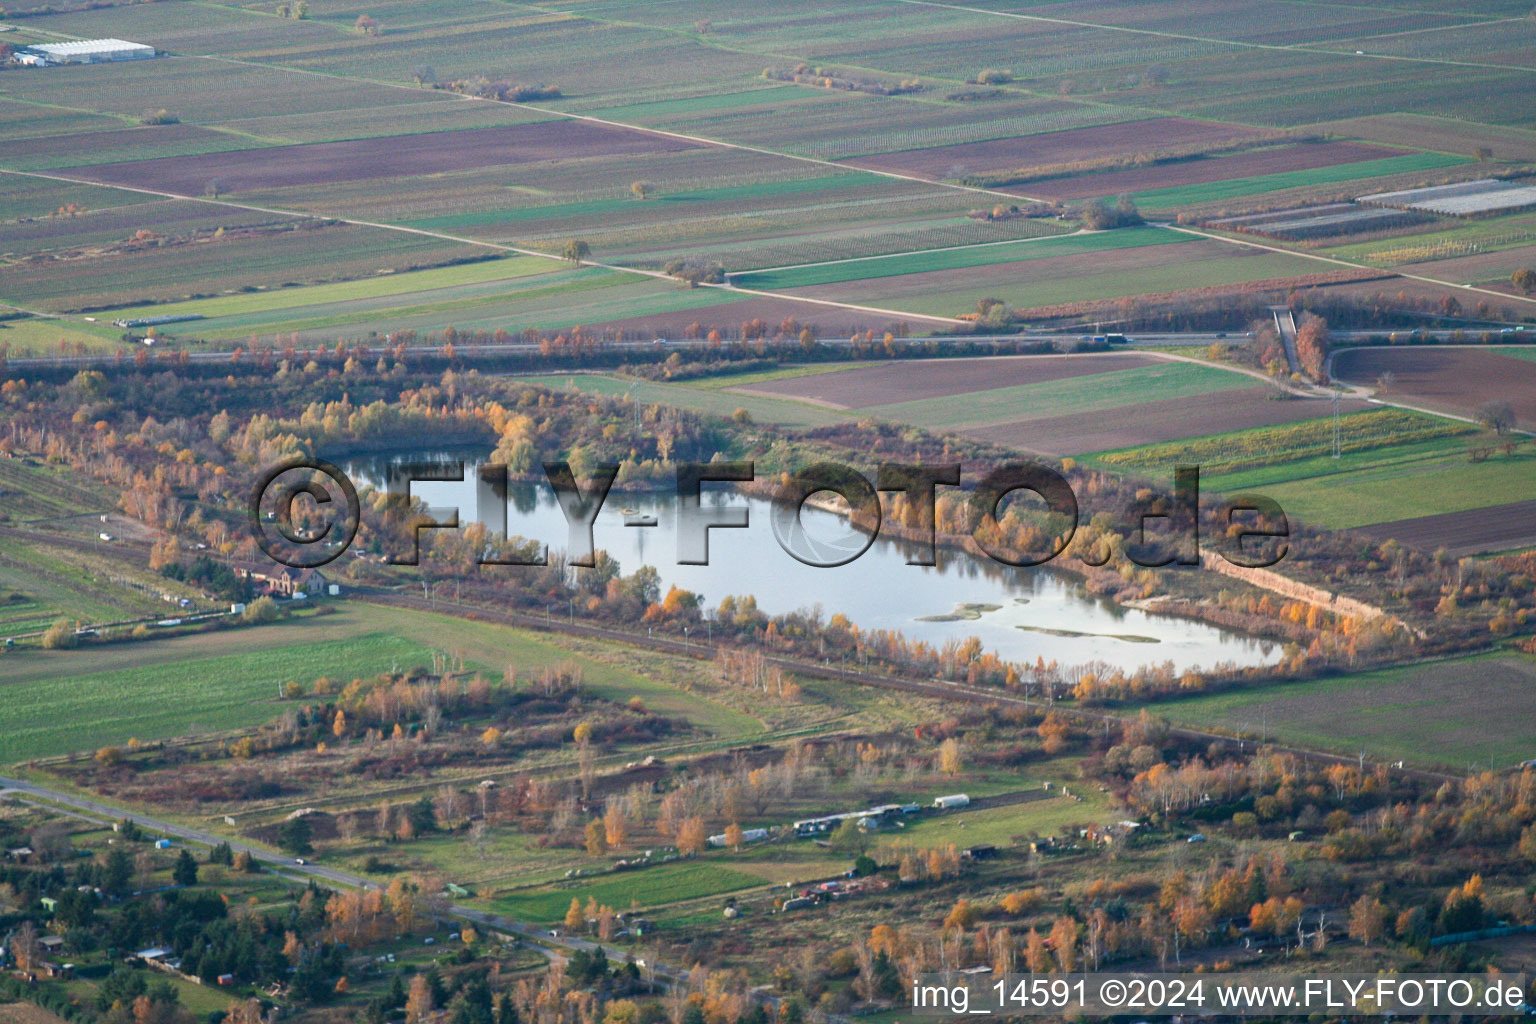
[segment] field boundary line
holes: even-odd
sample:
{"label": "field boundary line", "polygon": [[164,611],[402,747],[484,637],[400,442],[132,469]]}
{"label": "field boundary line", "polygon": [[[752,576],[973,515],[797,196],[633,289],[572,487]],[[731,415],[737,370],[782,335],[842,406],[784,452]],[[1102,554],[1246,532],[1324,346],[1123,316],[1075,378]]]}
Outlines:
{"label": "field boundary line", "polygon": [[[1536,68],[1516,65],[1380,54],[1351,53],[1340,50],[1330,50],[1314,44],[1269,44],[1125,26],[1108,25],[1092,22],[1007,11],[999,11],[931,0],[896,0],[903,4],[948,9],[979,14],[1074,27],[1168,38],[1242,48],[1284,52],[1307,52],[1336,57],[1352,57],[1476,68],[1519,71],[1536,73]],[[1483,21],[1472,21],[1461,27],[1471,27],[1487,23]]]}
{"label": "field boundary line", "polygon": [[[925,184],[938,188],[1032,202],[1048,202],[1042,199],[1017,193],[960,185],[955,183],[863,167],[815,158],[783,153],[765,148],[727,142],[607,119],[584,114],[555,112],[531,104],[508,101],[498,101],[466,96],[467,101],[498,103],[564,118],[646,133],[705,145],[731,149],[834,168],[842,171],[863,172],[891,179]],[[1319,255],[1259,244],[1251,241],[1233,239],[1169,223],[1147,222],[1152,226],[1183,232],[1216,241],[1245,246],[1329,263],[1354,269],[1364,269],[1380,272],[1382,268]],[[359,81],[386,87],[418,91],[418,87],[372,79],[338,75],[311,70],[217,56],[204,56],[199,59],[246,65],[350,81]],[[836,303],[831,300],[817,300],[771,293],[754,292],[747,289],[735,289],[747,294],[758,294],[779,298],[791,298],[802,301],[834,305],[862,312],[877,311],[899,317],[904,316],[958,324],[966,321],[916,314],[906,314],[847,304]],[[1021,15],[970,8],[929,0],[897,0],[903,3],[954,9],[1040,20],[1038,16]],[[1520,298],[1491,290],[1459,285],[1432,278],[1405,274],[1396,274],[1404,278],[1447,287],[1460,287],[1505,299]],[[641,273],[653,273],[627,268],[614,268]],[[1536,299],[1519,299],[1535,305]],[[449,240],[457,240],[452,236],[438,235]],[[714,284],[706,287],[730,287]],[[1288,47],[1273,47],[1282,50],[1292,49]],[[545,256],[550,254],[530,253]]]}
{"label": "field boundary line", "polygon": [[1385,39],[1405,36],[1464,29],[1489,25],[1516,23],[1526,21],[1526,17],[1505,17],[1464,23],[1398,31],[1351,37],[1355,40]]}
{"label": "field boundary line", "polygon": [[1536,297],[1520,296],[1468,284],[1461,284],[1421,275],[1404,273],[1396,268],[1384,268],[1315,253],[1298,251],[1245,239],[1231,238],[1179,224],[1164,222],[1155,222],[1156,226],[1220,242],[1323,262],[1352,269],[1372,271],[1376,273],[1494,297],[1506,301],[1512,300],[1536,306]]}
{"label": "field boundary line", "polygon": [[[292,211],[202,196],[195,196],[134,186],[112,185],[110,187],[173,199],[197,202],[272,215],[314,220],[329,220],[352,225],[431,237],[460,244],[471,245],[567,264],[571,263],[560,255],[500,243],[452,235],[420,228],[311,212]],[[728,292],[824,306],[880,315],[899,320],[919,320],[949,325],[961,325],[969,322],[959,319],[849,303],[828,299],[806,297],[785,293],[737,287],[728,283],[701,283],[700,287],[712,288]],[[663,272],[585,260],[575,266],[586,266],[678,284],[677,279]],[[85,185],[101,185],[101,182],[42,172],[0,168],[0,174],[11,174]]]}
{"label": "field boundary line", "polygon": [[[730,149],[825,167],[849,173],[866,173],[890,179],[911,182],[949,190],[1043,203],[1049,200],[1019,194],[943,181],[886,170],[869,168],[816,157],[805,156],[742,143],[736,143],[659,128],[634,124],[582,113],[553,110],[530,103],[508,100],[498,100],[452,93],[469,102],[489,103],[538,112],[558,119],[575,120],[714,147]],[[377,86],[420,92],[421,88],[401,83],[333,74],[307,69],[214,55],[199,55],[192,58],[307,74],[346,81],[363,82]]]}
{"label": "field boundary line", "polygon": [[1015,239],[1007,239],[988,242],[955,245],[845,258],[746,270],[729,273],[727,277],[741,276],[836,265],[852,262],[867,261],[951,251],[965,250],[1042,241],[1096,233],[1085,228],[1058,234],[1052,234]]}

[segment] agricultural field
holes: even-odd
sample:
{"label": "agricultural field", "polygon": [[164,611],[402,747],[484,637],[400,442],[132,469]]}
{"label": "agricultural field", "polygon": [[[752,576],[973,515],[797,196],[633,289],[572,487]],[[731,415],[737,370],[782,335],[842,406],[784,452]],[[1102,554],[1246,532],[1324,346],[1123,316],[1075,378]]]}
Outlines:
{"label": "agricultural field", "polygon": [[1140,444],[1195,436],[1207,424],[1214,429],[1274,424],[1318,416],[1326,410],[1319,400],[1271,400],[1282,393],[1233,371],[1187,361],[1168,361],[1138,352],[1058,357],[1004,357],[865,367],[736,387],[735,392],[797,400],[852,414],[953,432],[1023,450],[1054,455],[1079,455],[1120,444]]}
{"label": "agricultural field", "polygon": [[1366,535],[1395,540],[1425,550],[1444,550],[1453,558],[1536,547],[1536,501],[1522,501],[1467,510],[1372,524],[1359,528]]}
{"label": "agricultural field", "polygon": [[[556,254],[572,236],[588,242],[598,263],[653,272],[677,262],[723,267],[737,287],[773,291],[774,312],[841,333],[907,316],[939,324],[995,294],[1019,310],[1176,291],[1272,286],[1334,267],[1209,241],[1155,256],[1127,252],[1103,265],[1019,263],[1077,251],[1032,245],[1073,228],[1053,217],[980,215],[1014,192],[1067,202],[1127,192],[1156,216],[1347,190],[1374,191],[1467,177],[1470,90],[1449,88],[1434,65],[1357,60],[1318,48],[1372,33],[1495,30],[1484,12],[1334,11],[1277,34],[1270,23],[1281,8],[1209,3],[1212,36],[1181,35],[1161,7],[1134,14],[1091,2],[1032,12],[878,3],[836,18],[738,8],[671,13],[646,4],[588,5],[568,14],[478,1],[427,10],[398,2],[376,5],[377,36],[358,34],[355,11],[320,0],[305,20],[277,19],[254,7],[208,3],[182,17],[146,4],[30,16],[29,32],[147,39],[174,56],[142,64],[55,68],[5,77],[0,116],[17,127],[0,167],[62,175],[53,196],[20,177],[27,194],[7,200],[19,218],[75,204],[92,223],[62,233],[46,223],[0,242],[14,263],[0,277],[0,300],[62,313],[365,278],[467,259],[477,241]],[[477,296],[430,295],[392,307],[303,302],[209,325],[205,340],[228,344],[288,333],[308,343],[401,330],[598,327],[672,331],[720,310],[723,324],[749,319],[750,298],[621,287],[566,293],[548,309],[541,293],[482,303]],[[110,209],[126,205],[82,182],[111,183],[187,197],[219,193],[206,218],[229,232],[291,223],[296,214],[367,222],[212,255],[184,244],[202,235]],[[1298,73],[1335,81],[1358,104],[1362,133],[1287,134],[1295,115],[1269,106],[1283,93],[1292,107]],[[529,102],[500,102],[466,94],[495,79],[559,89]],[[969,83],[981,67],[1007,68],[1015,52],[1031,53],[1030,78]],[[1025,182],[1001,192],[954,187],[956,180],[1024,172]],[[623,54],[611,67],[571,73],[572,52]],[[1407,72],[1427,73],[1435,109],[1416,107]],[[1470,75],[1486,93],[1514,70],[1492,67]],[[1129,238],[1089,240],[1087,253],[1143,246]],[[164,235],[151,252],[125,251],[139,230]],[[85,248],[63,274],[43,254]],[[902,16],[903,40],[888,39],[891,15]],[[513,62],[500,42],[511,31],[520,41]],[[1335,124],[1354,112],[1331,94]],[[1418,141],[1452,124],[1463,134]],[[1103,54],[1083,77],[1082,53]],[[866,309],[800,303],[800,296]]]}
{"label": "agricultural field", "polygon": [[350,605],[330,615],[300,617],[262,626],[183,635],[113,647],[83,646],[73,650],[10,652],[0,657],[0,686],[7,692],[7,730],[0,742],[0,763],[56,756],[112,744],[246,728],[274,720],[293,702],[283,700],[280,685],[292,679],[351,678],[431,664],[433,656],[460,658],[469,669],[498,674],[511,660],[523,673],[568,661],[581,667],[592,692],[622,702],[638,696],[661,713],[685,715],[715,737],[745,737],[765,730],[762,720],[696,694],[684,694],[648,672],[649,678],[613,660],[600,648],[587,655],[521,631],[438,616],[413,614],[365,605]]}
{"label": "agricultural field", "polygon": [[[1199,289],[1231,289],[1284,286],[1285,280],[1318,273],[1319,265],[1298,255],[1236,248],[1225,243],[1151,227],[1021,243],[1012,247],[1022,259],[982,262],[961,269],[920,271],[889,276],[876,264],[879,277],[799,288],[796,295],[894,308],[913,315],[952,316],[973,311],[980,300],[993,297],[1024,313],[1046,307],[1135,295],[1159,295]],[[836,276],[841,266],[806,269],[807,275]],[[1065,255],[1053,255],[1053,249],[1076,242]]]}
{"label": "agricultural field", "polygon": [[[281,1018],[299,1023],[577,1019],[615,1024],[902,1022],[912,980],[929,969],[1288,970],[1300,955],[1329,975],[1459,969],[1461,934],[1505,922],[1535,928],[1530,722],[1536,709],[1536,344],[1536,301],[1510,273],[1536,264],[1536,16],[1527,0],[1320,4],[1286,0],[893,0],[814,5],[744,0],[13,0],[0,31],[0,776],[0,933],[18,971],[0,971],[0,1021],[53,1024],[24,999],[80,1024]],[[890,501],[885,536],[839,578],[806,566],[694,565],[670,491],[679,463],[757,460],[756,488],[811,462],[942,464],[964,459],[967,485],[1002,463],[1036,459],[1069,477],[1086,511],[1065,564],[1013,571],[948,532],[936,566],[922,567],[918,503]],[[1299,525],[1272,573],[1165,571],[1141,564],[1118,509],[1146,507],[1191,463],[1206,495],[1262,493]],[[485,486],[449,484],[465,528],[403,515],[378,492],[390,466],[463,457],[508,471],[509,532],[551,541],[541,567],[502,557]],[[263,473],[305,456],[332,459],[363,488],[356,537],[300,536],[333,556],[320,577],[277,570],[264,540],[299,508],[303,535],[337,505]],[[554,540],[573,507],[538,480],[563,463],[590,494],[612,461],[626,474],[598,527],[651,524],[580,568]],[[1019,500],[971,537],[977,549],[1035,551],[1060,533],[1055,518]],[[46,67],[36,44],[116,37],[155,47],[155,58]],[[818,511],[805,536],[814,553],[851,551],[860,525]],[[157,945],[187,971],[136,999]],[[966,497],[947,490],[939,523],[960,528]]]}
{"label": "agricultural field", "polygon": [[1494,128],[1488,125],[1456,119],[1416,114],[1388,113],[1360,118],[1331,121],[1309,126],[1309,130],[1402,146],[1408,148],[1460,154],[1475,154],[1479,148],[1487,148],[1492,158],[1501,160],[1536,161],[1536,131],[1505,126]]}
{"label": "agricultural field", "polygon": [[[1332,417],[1307,420],[1284,426],[1243,431],[1089,455],[1089,462],[1123,470],[1166,469],[1177,464],[1199,464],[1206,473],[1221,474],[1266,467],[1332,454],[1335,426]],[[1348,413],[1337,420],[1340,452],[1366,451],[1391,445],[1408,444],[1473,433],[1465,424],[1404,410],[1374,408],[1362,402],[1350,402]],[[1308,407],[1319,411],[1319,403],[1307,402]]]}
{"label": "agricultural field", "polygon": [[[1422,444],[1387,448],[1334,460],[1327,458],[1305,460],[1272,469],[1215,478],[1207,482],[1213,490],[1258,489],[1281,504],[1292,516],[1330,529],[1349,529],[1452,513],[1470,512],[1529,500],[1532,486],[1536,484],[1536,454],[1528,444],[1507,454],[1491,443],[1489,457],[1478,462],[1469,453],[1477,439],[1456,438]],[[1419,528],[1409,524],[1403,532],[1429,547],[1439,546]],[[1444,543],[1466,543],[1466,533],[1453,527],[1442,538]]]}
{"label": "agricultural field", "polygon": [[[1231,145],[1260,134],[1242,126],[1177,118],[1145,118],[1092,127],[1040,133],[1013,138],[922,149],[910,149],[852,161],[855,165],[918,175],[935,179],[1006,173],[1079,161],[1089,161],[1137,153],[1147,148],[1150,141],[1160,148],[1201,144],[1213,146]],[[1097,191],[1093,195],[1117,194],[1111,191]],[[1020,191],[1033,192],[1033,185]]]}
{"label": "agricultural field", "polygon": [[742,408],[756,421],[806,427],[821,426],[837,422],[845,417],[810,402],[759,396],[749,392],[727,391],[709,387],[662,383],[594,374],[551,374],[526,377],[530,383],[587,393],[629,397],[640,402],[677,406],[720,417],[729,417]]}
{"label": "agricultural field", "polygon": [[491,908],[519,919],[543,923],[559,923],[574,898],[584,905],[589,897],[616,908],[651,907],[722,894],[768,884],[766,879],[746,871],[707,862],[670,864],[632,872],[624,872],[605,878],[525,892],[516,891],[496,896],[488,904]]}
{"label": "agricultural field", "polygon": [[1073,411],[967,429],[966,433],[974,438],[1051,455],[1080,455],[1115,447],[1173,441],[1207,433],[1309,420],[1327,412],[1323,401],[1316,399],[1291,399],[1269,386],[1234,376],[1222,387],[1178,397],[1134,401],[1093,411]]}
{"label": "agricultural field", "polygon": [[1136,352],[1065,357],[1045,356],[978,358],[854,367],[760,381],[739,381],[729,385],[733,390],[792,399],[841,410],[959,396],[993,388],[1039,384],[1086,375],[1155,366],[1156,360]]}
{"label": "agricultural field", "polygon": [[1080,175],[1071,178],[1042,181],[1025,186],[1033,193],[1049,199],[1067,200],[1131,194],[1150,209],[1156,204],[1147,200],[1147,195],[1164,189],[1185,188],[1229,180],[1244,181],[1249,179],[1270,180],[1269,175],[1292,174],[1304,183],[1313,183],[1317,176],[1304,173],[1324,168],[1337,168],[1336,173],[1360,178],[1361,163],[1403,155],[1395,151],[1356,143],[1330,142],[1268,146],[1229,155],[1186,160],[1177,160],[1150,167]]}
{"label": "agricultural field", "polygon": [[1526,655],[1499,653],[1290,684],[1261,691],[1242,691],[1163,704],[1158,709],[1176,723],[1218,728],[1239,734],[1347,754],[1365,750],[1371,757],[1437,766],[1453,771],[1502,769],[1533,756],[1529,733],[1522,725],[1536,710],[1533,701],[1536,661]]}
{"label": "agricultural field", "polygon": [[1385,396],[1391,401],[1415,405],[1461,417],[1472,417],[1482,403],[1498,400],[1510,403],[1521,425],[1529,430],[1536,421],[1536,363],[1480,348],[1447,347],[1428,349],[1365,348],[1341,352],[1334,360],[1336,374],[1342,382],[1374,385],[1388,372],[1393,378]]}
{"label": "agricultural field", "polygon": [[1536,214],[1522,213],[1460,221],[1437,219],[1430,225],[1412,234],[1386,239],[1327,245],[1325,250],[1330,256],[1388,267],[1473,256],[1527,247],[1536,241]]}
{"label": "agricultural field", "polygon": [[1189,242],[1185,237],[1150,228],[1141,228],[1109,233],[1078,234],[1070,237],[987,246],[980,248],[959,248],[938,252],[852,260],[737,275],[733,281],[743,287],[766,289],[808,288],[821,285],[889,278],[1035,260],[1046,260],[1074,255]]}
{"label": "agricultural field", "polygon": [[[1355,401],[1341,403],[1338,458],[1333,457],[1334,423],[1323,400],[1303,400],[1287,403],[1309,409],[1316,418],[1278,426],[1237,431],[1085,455],[1085,464],[1157,478],[1179,463],[1200,465],[1204,489],[1217,492],[1258,491],[1278,501],[1290,515],[1331,528],[1357,528],[1368,535],[1433,551],[1442,548],[1456,556],[1522,548],[1536,541],[1529,500],[1520,501],[1533,478],[1530,451],[1505,453],[1498,442],[1464,421],[1404,409],[1386,408]],[[1469,450],[1487,446],[1487,458],[1469,462]]]}

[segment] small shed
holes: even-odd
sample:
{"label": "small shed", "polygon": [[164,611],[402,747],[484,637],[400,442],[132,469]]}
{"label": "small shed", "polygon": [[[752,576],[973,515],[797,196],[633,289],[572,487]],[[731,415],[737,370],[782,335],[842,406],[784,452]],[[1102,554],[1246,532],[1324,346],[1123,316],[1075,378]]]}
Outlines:
{"label": "small shed", "polygon": [[969,806],[971,801],[967,794],[952,794],[938,797],[934,799],[933,804],[934,809],[945,810],[963,808]]}

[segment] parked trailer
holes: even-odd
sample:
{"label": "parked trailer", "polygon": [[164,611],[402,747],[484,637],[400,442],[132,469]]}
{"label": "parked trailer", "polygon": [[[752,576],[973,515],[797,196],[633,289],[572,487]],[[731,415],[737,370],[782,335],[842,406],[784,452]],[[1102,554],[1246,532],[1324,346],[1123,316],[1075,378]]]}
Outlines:
{"label": "parked trailer", "polygon": [[948,810],[967,807],[972,802],[967,794],[952,794],[935,798],[932,805],[935,809]]}

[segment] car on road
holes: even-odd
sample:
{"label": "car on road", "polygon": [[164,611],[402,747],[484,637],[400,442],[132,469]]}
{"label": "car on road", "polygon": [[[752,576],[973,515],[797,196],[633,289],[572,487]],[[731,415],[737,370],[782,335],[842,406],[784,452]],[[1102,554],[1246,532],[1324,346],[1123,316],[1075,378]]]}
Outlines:
{"label": "car on road", "polygon": [[301,857],[295,859],[295,863],[300,866],[307,866],[308,863],[306,859]]}

